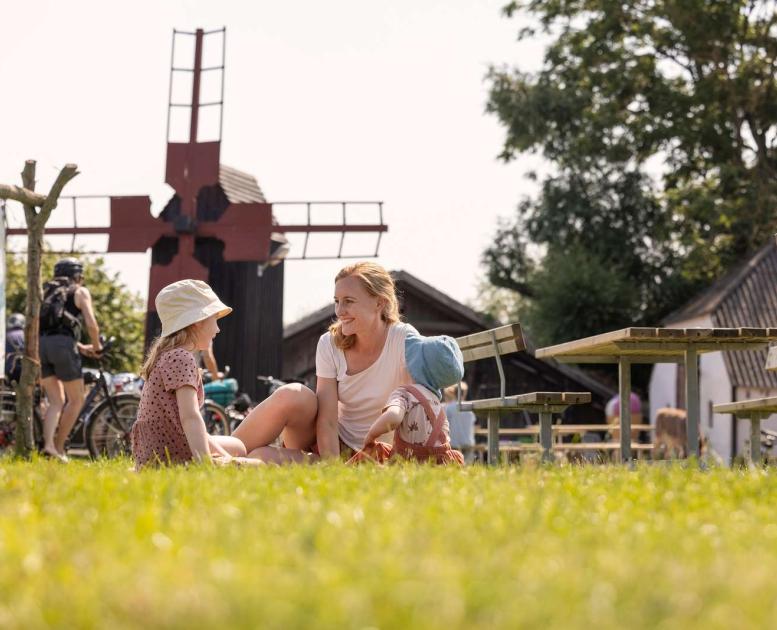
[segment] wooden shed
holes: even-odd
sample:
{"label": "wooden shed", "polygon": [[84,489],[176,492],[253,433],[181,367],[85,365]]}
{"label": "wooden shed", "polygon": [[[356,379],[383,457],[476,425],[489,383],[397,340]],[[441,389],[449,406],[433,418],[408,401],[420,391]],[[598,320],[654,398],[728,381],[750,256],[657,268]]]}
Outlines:
{"label": "wooden shed", "polygon": [[[663,323],[669,327],[683,328],[700,327],[777,327],[777,246],[770,242],[666,319]],[[714,414],[711,407],[715,404],[777,395],[777,374],[764,369],[767,353],[766,349],[756,351],[718,352],[701,355],[699,384],[701,401],[700,432],[709,438],[711,447],[726,461],[743,452],[749,431],[747,420],[736,421],[731,415]],[[684,389],[678,385],[683,382],[682,366],[677,364],[656,364],[651,375],[649,396],[651,412],[651,422],[655,422],[656,409],[663,407],[685,408]],[[772,417],[761,425],[766,428],[777,429],[777,418]]]}

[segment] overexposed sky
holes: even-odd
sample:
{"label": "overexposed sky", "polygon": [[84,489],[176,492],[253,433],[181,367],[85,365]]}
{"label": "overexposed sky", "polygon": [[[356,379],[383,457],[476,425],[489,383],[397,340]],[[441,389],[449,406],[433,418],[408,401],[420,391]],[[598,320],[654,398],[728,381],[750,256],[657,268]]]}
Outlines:
{"label": "overexposed sky", "polygon": [[[462,302],[473,301],[483,271],[479,259],[495,230],[498,217],[511,215],[519,198],[535,189],[523,176],[539,162],[529,157],[507,165],[496,160],[505,134],[494,117],[483,114],[488,91],[484,78],[490,63],[536,68],[541,61],[541,42],[519,44],[514,40],[520,23],[501,17],[502,0],[350,0],[281,2],[138,1],[126,3],[80,1],[0,0],[0,73],[4,83],[0,98],[0,182],[17,184],[25,158],[38,159],[39,190],[47,190],[62,164],[75,161],[82,173],[66,188],[66,194],[151,195],[155,215],[173,192],[164,183],[166,128],[172,29],[227,28],[224,121],[220,161],[255,175],[268,200],[382,200],[389,232],[383,239],[378,262],[391,269],[404,269]],[[289,323],[331,301],[333,277],[344,261],[289,261],[286,265],[285,321]],[[130,288],[146,296],[150,254],[109,255],[109,264]],[[69,216],[63,203],[51,223],[66,224]],[[319,252],[336,252],[337,243],[320,241]]]}

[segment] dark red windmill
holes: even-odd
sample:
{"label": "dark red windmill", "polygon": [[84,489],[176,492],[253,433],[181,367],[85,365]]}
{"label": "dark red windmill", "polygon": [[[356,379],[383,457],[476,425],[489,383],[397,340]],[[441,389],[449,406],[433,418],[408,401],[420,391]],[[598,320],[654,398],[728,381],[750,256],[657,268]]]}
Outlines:
{"label": "dark red windmill", "polygon": [[[254,378],[256,374],[280,374],[282,353],[283,253],[288,247],[284,233],[305,233],[303,252],[293,258],[311,258],[307,254],[309,234],[317,232],[340,233],[340,245],[336,254],[316,258],[342,258],[343,240],[347,232],[368,232],[377,234],[375,251],[365,256],[377,256],[381,235],[388,230],[382,219],[382,203],[373,201],[377,222],[367,224],[349,224],[347,218],[348,202],[337,202],[340,221],[335,224],[312,224],[311,207],[317,202],[303,202],[307,221],[296,225],[279,225],[274,219],[273,204],[267,202],[253,176],[220,164],[220,152],[222,111],[219,112],[218,139],[207,141],[198,141],[201,108],[223,106],[224,41],[225,29],[207,32],[199,29],[194,32],[173,31],[173,56],[168,107],[168,137],[165,181],[176,191],[158,217],[151,215],[151,199],[147,196],[110,197],[110,226],[101,227],[72,227],[46,229],[48,235],[108,234],[107,252],[141,252],[152,249],[146,334],[147,341],[158,333],[160,326],[153,301],[159,290],[168,283],[184,278],[202,279],[210,283],[225,302],[235,307],[235,313],[222,321],[222,333],[217,337],[215,350],[220,362],[231,365],[244,390],[255,396],[261,392]],[[190,112],[187,142],[170,142],[170,119],[173,108],[187,108]],[[191,68],[175,67],[175,48],[177,36],[194,38],[194,62]],[[203,73],[221,71],[220,98],[203,104],[200,99]],[[172,102],[175,73],[192,73],[191,103]],[[222,36],[221,62],[203,68],[203,46],[206,36]],[[25,234],[24,229],[8,229],[8,235]],[[78,198],[73,198],[74,217]]]}

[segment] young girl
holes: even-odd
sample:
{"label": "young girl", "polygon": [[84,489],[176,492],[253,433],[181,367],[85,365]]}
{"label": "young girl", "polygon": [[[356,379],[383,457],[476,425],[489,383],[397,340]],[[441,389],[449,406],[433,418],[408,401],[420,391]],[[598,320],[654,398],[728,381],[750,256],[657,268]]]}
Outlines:
{"label": "young girl", "polygon": [[[371,426],[365,439],[363,448],[350,459],[349,463],[368,461],[384,462],[390,458],[400,457],[420,461],[429,461],[439,464],[453,463],[462,465],[464,461],[462,453],[451,448],[449,436],[449,427],[442,402],[442,389],[460,381],[463,375],[463,357],[455,340],[448,336],[428,337],[412,334],[405,339],[406,367],[415,384],[400,386],[392,392],[382,414]],[[377,441],[380,436],[395,429],[393,446]]]}
{"label": "young girl", "polygon": [[138,469],[148,464],[169,464],[208,460],[223,464],[236,458],[240,463],[261,464],[260,460],[245,460],[246,451],[242,442],[234,437],[208,435],[200,411],[204,398],[201,375],[193,353],[200,350],[206,350],[219,330],[216,320],[231,313],[232,309],[223,304],[209,286],[202,281],[187,279],[170,284],[161,290],[154,301],[162,324],[161,336],[153,342],[141,371],[141,376],[146,380],[142,393],[137,419],[131,432],[132,452]]}

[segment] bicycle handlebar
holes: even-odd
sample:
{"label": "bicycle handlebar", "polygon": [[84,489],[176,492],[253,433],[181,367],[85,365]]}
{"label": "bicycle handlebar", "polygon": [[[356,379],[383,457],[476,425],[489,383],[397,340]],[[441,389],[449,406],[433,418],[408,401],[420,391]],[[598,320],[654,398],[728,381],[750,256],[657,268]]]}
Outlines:
{"label": "bicycle handlebar", "polygon": [[101,338],[102,344],[102,349],[101,354],[103,355],[107,352],[114,346],[116,342],[116,336],[112,336],[104,340]]}
{"label": "bicycle handlebar", "polygon": [[272,376],[257,375],[256,378],[258,381],[266,383],[272,385],[282,386],[287,384],[286,382],[276,378]]}

